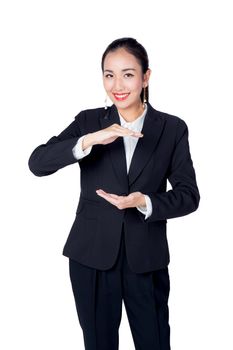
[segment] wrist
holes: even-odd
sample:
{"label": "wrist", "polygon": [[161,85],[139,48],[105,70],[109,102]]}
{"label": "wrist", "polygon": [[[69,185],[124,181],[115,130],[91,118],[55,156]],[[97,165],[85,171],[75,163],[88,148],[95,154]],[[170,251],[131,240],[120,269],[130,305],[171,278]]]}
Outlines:
{"label": "wrist", "polygon": [[87,133],[83,139],[82,144],[82,149],[84,150],[89,147],[94,145],[95,144],[95,140],[94,133],[88,133],[88,135]]}
{"label": "wrist", "polygon": [[146,203],[145,196],[142,192],[140,198],[139,206],[143,206],[146,207]]}

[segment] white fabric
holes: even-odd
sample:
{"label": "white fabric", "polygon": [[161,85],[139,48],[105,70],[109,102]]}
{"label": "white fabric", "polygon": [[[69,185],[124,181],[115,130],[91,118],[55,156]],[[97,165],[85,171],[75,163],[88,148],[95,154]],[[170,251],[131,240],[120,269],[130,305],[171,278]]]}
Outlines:
{"label": "white fabric", "polygon": [[[139,138],[132,136],[123,136],[123,140],[125,149],[127,168],[127,173],[128,173],[133,154],[137,143]],[[121,126],[125,127],[131,130],[141,132],[148,106],[145,104],[146,107],[142,115],[138,117],[135,121],[128,122],[123,118],[119,112],[118,112],[120,120]],[[88,155],[91,151],[93,146],[90,146],[84,150],[82,148],[82,143],[83,139],[86,135],[81,136],[76,144],[72,150],[73,154],[76,159],[80,159]],[[136,207],[139,211],[145,215],[145,220],[151,215],[152,211],[152,205],[150,197],[148,195],[144,195],[146,203],[146,206],[138,206]]]}

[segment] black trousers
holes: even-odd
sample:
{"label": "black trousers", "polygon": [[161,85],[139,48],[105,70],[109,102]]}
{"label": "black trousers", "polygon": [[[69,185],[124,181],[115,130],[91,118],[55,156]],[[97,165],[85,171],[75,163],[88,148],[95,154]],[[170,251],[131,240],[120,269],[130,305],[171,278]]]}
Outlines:
{"label": "black trousers", "polygon": [[[104,271],[91,268],[81,264],[74,260],[69,259],[69,268],[71,283],[75,301],[79,322],[83,332],[84,342],[86,350],[118,350],[119,342],[119,337],[118,330],[120,325],[122,313],[122,300],[124,300],[124,304],[136,350],[170,350],[170,333],[168,301],[170,286],[168,267],[155,271],[137,274],[131,271],[127,262],[124,234],[124,229],[122,229],[121,243],[117,260],[112,268]],[[124,349],[128,349],[126,344],[124,344]]]}

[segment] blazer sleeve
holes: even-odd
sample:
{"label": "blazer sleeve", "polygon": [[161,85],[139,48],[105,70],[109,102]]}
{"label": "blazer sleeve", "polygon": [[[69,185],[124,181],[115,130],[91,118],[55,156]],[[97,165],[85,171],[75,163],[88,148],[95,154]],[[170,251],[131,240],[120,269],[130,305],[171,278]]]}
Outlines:
{"label": "blazer sleeve", "polygon": [[34,175],[39,176],[44,176],[49,175],[54,173],[58,170],[64,167],[77,162],[81,162],[83,159],[78,159],[74,157],[72,150],[81,136],[85,121],[85,112],[81,111],[75,118],[73,122],[57,136],[54,136],[48,140],[46,144],[42,144],[35,148],[29,158],[28,164],[29,168]]}
{"label": "blazer sleeve", "polygon": [[188,138],[189,132],[186,123],[180,118],[177,127],[175,148],[173,152],[168,174],[168,179],[172,187],[172,190],[160,193],[153,192],[145,193],[150,196],[153,210],[151,216],[144,222],[151,222],[159,220],[164,220],[183,216],[195,211],[199,207],[200,195],[196,180],[196,176],[191,157]]}

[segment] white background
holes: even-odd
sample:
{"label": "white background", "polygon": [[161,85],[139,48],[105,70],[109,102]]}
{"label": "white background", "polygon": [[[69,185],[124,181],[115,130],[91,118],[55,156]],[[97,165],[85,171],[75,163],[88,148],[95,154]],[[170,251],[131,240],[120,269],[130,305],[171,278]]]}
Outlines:
{"label": "white background", "polygon": [[[108,44],[119,37],[133,36],[147,48],[152,72],[150,83],[150,101],[154,108],[180,117],[185,120],[189,128],[189,142],[201,197],[198,211],[185,217],[169,220],[167,225],[171,259],[169,267],[171,287],[169,300],[172,350],[232,349],[232,294],[232,193],[231,165],[232,161],[232,73],[232,14],[229,1],[88,1],[30,0],[14,1],[1,1],[0,14],[1,54],[0,94],[1,136],[1,252],[0,257],[1,295],[0,300],[1,334],[0,345],[3,350],[16,349],[32,350],[46,349],[84,350],[81,328],[78,323],[68,272],[68,259],[61,254],[66,239],[75,215],[79,190],[79,164],[71,165],[50,176],[38,178],[30,172],[27,163],[32,150],[66,128],[81,110],[103,106],[105,97],[100,66],[101,57]],[[122,321],[119,332],[121,350],[135,349],[123,303]]]}

